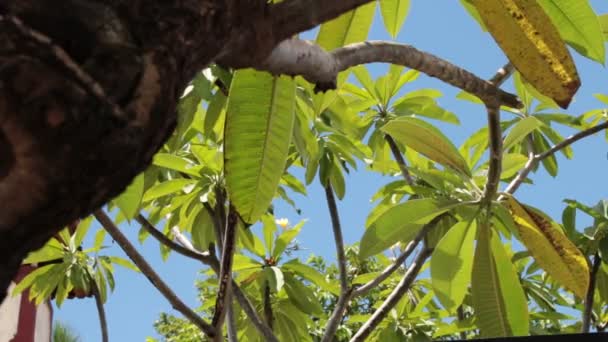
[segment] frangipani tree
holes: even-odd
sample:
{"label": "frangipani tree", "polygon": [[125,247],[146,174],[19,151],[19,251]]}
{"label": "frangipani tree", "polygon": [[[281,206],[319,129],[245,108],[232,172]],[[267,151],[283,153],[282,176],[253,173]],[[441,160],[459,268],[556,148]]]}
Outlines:
{"label": "frangipani tree", "polygon": [[[557,174],[556,152],[571,157],[570,144],[607,128],[604,109],[577,115],[554,112],[567,106],[581,83],[567,45],[589,58],[604,63],[605,55],[601,23],[587,1],[479,0],[462,3],[495,39],[510,61],[488,80],[414,47],[390,41],[365,41],[378,6],[388,32],[395,37],[408,14],[409,1],[317,1],[287,0],[275,3],[252,1],[65,1],[64,8],[51,1],[17,1],[0,5],[1,80],[0,95],[6,176],[0,180],[0,196],[9,207],[0,214],[1,287],[9,283],[19,262],[63,226],[92,212],[103,228],[91,253],[100,251],[107,231],[165,298],[208,339],[283,341],[336,339],[358,341],[368,338],[508,336],[558,330],[564,317],[555,313],[554,304],[582,305],[584,332],[594,323],[597,329],[606,328],[604,247],[605,235],[592,233],[595,249],[574,238],[572,225],[565,229],[541,211],[517,200],[516,191],[541,165],[551,174]],[[315,177],[323,186],[336,244],[336,271],[325,275],[321,266],[286,258],[301,225],[282,231],[274,221],[271,202],[278,196],[291,203],[290,193],[303,193]],[[161,242],[164,256],[172,250],[202,262],[207,270],[202,315],[185,305],[116,227],[124,219],[142,224],[142,238],[151,235]],[[364,166],[367,171],[401,175],[402,179],[383,186],[377,193],[378,204],[369,214],[359,245],[349,253],[344,245],[337,201],[348,194],[345,173]],[[458,147],[428,119],[458,124],[458,115],[437,104],[438,90],[421,88],[403,95],[401,87],[417,78],[421,72],[463,90],[458,97],[484,105],[489,123]],[[102,263],[101,274],[86,279],[105,291],[112,268]],[[388,73],[374,79],[363,65],[374,62],[391,63]],[[305,41],[293,36],[322,24],[314,41]],[[563,138],[553,124],[564,124],[579,130],[574,136]],[[66,271],[64,278],[56,277],[62,294],[75,276]],[[65,15],[70,18],[60,30],[45,24]],[[517,95],[499,88],[512,76]],[[49,284],[40,291],[31,291],[40,298],[54,291]],[[111,200],[108,208],[121,211],[112,217],[99,207]],[[400,243],[392,260],[382,253]],[[297,179],[291,170],[304,167],[304,179]],[[424,268],[430,266],[430,280],[418,278]],[[520,240],[522,247],[504,245],[506,240]],[[252,231],[258,221],[264,226],[259,236]],[[51,242],[36,254],[39,258],[52,247]],[[81,39],[93,40],[94,44],[74,44]],[[509,120],[501,120],[501,111],[510,113]]]}

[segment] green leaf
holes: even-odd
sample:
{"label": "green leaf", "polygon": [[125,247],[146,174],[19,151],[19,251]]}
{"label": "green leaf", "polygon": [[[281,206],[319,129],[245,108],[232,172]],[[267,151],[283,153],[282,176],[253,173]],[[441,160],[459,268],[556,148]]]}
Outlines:
{"label": "green leaf", "polygon": [[507,179],[512,177],[516,175],[525,165],[528,161],[527,157],[521,154],[517,153],[504,153],[502,161],[502,169],[500,179]]}
{"label": "green leaf", "polygon": [[119,257],[115,256],[111,256],[110,258],[109,256],[110,261],[115,264],[131,270],[136,272],[140,272],[138,268],[129,260]]}
{"label": "green leaf", "polygon": [[199,178],[200,176],[198,170],[199,166],[186,159],[172,154],[164,153],[159,153],[154,156],[153,160],[153,164],[157,166],[187,174]]}
{"label": "green leaf", "polygon": [[534,117],[526,117],[515,124],[509,132],[503,143],[503,150],[507,151],[516,144],[520,142],[527,136],[534,131],[544,124],[539,120]]}
{"label": "green leaf", "polygon": [[137,177],[135,177],[130,185],[126,189],[123,193],[113,200],[113,203],[118,207],[119,207],[124,216],[129,220],[133,219],[139,211],[142,199],[144,188],[144,173],[140,173]]}
{"label": "green leaf", "polygon": [[256,235],[251,232],[251,229],[240,229],[239,232],[239,240],[244,247],[245,248],[252,253],[262,258],[266,257],[265,256],[265,251],[264,246],[260,239]]}
{"label": "green leaf", "polygon": [[428,198],[411,200],[394,206],[385,211],[369,225],[364,234],[361,241],[359,254],[360,258],[366,258],[381,252],[400,241],[407,242],[413,238],[423,226],[437,216],[461,204],[462,203],[451,200],[440,200]]}
{"label": "green leaf", "polygon": [[47,275],[50,274],[50,270],[58,264],[50,264],[37,268],[22,279],[15,287],[12,292],[12,296],[19,294]]}
{"label": "green leaf", "polygon": [[183,191],[186,187],[194,185],[197,181],[196,180],[179,178],[162,182],[155,185],[146,191],[143,197],[143,201],[146,202],[171,194],[181,191]]}
{"label": "green leaf", "polygon": [[496,234],[493,234],[491,238],[491,246],[492,252],[496,266],[501,292],[506,305],[507,319],[514,336],[525,336],[529,334],[529,319],[527,299],[514,266],[506,252],[502,243]]}
{"label": "green leaf", "polygon": [[271,254],[274,249],[275,232],[277,231],[277,227],[273,216],[269,215],[264,215],[262,218],[264,242],[266,247],[266,255],[271,256]]}
{"label": "green leaf", "polygon": [[220,91],[217,91],[214,95],[209,104],[208,108],[206,112],[204,121],[203,128],[204,133],[207,138],[211,138],[213,135],[213,133],[222,133],[216,131],[223,130],[223,125],[224,121],[221,119],[225,117],[225,106],[227,101],[227,97]]}
{"label": "green leaf", "polygon": [[471,276],[473,260],[474,243],[477,227],[475,220],[469,222],[463,221],[456,223],[442,238],[434,250],[431,260],[431,276],[433,288],[439,300],[446,309],[450,310],[455,308],[461,304],[466,293],[471,280]]}
{"label": "green leaf", "polygon": [[[534,138],[533,143],[534,150],[536,154],[543,153],[551,148],[550,144],[544,136],[538,132],[534,132],[533,135]],[[542,162],[543,166],[546,170],[552,177],[556,177],[558,172],[558,167],[557,160],[554,153],[548,157],[543,159]]]}
{"label": "green leaf", "polygon": [[438,129],[424,121],[415,118],[405,117],[390,121],[380,129],[390,135],[395,139],[403,144],[424,155],[430,159],[438,163],[452,168],[459,171],[468,176],[472,176],[466,162],[457,149],[446,136],[441,133]]}
{"label": "green leaf", "polygon": [[509,323],[507,315],[507,304],[501,290],[497,267],[493,257],[490,242],[490,232],[489,227],[482,226],[479,230],[474,260],[472,276],[472,302],[477,320],[477,325],[480,330],[480,337],[484,338],[513,336],[513,332]]}
{"label": "green leaf", "polygon": [[190,227],[193,245],[197,250],[202,251],[207,251],[209,248],[209,244],[214,241],[213,220],[209,213],[206,209],[202,209],[192,214],[194,218]]}
{"label": "green leaf", "polygon": [[224,162],[227,188],[232,202],[245,222],[252,223],[258,220],[267,210],[275,194],[285,167],[293,128],[295,104],[295,82],[290,77],[274,77],[267,73],[247,69],[237,71],[232,82],[226,117]]}
{"label": "green leaf", "polygon": [[287,229],[276,239],[275,244],[272,255],[275,260],[280,257],[287,247],[300,232],[303,226],[306,221],[304,220],[294,226],[293,228]]}
{"label": "green leaf", "polygon": [[301,263],[296,259],[295,259],[281,265],[283,269],[293,272],[302,277],[312,282],[318,286],[322,289],[331,293],[337,296],[340,294],[340,290],[337,284],[333,283],[329,283],[324,276],[315,269],[307,265]]}
{"label": "green leaf", "polygon": [[372,23],[375,11],[375,1],[359,7],[354,10],[343,14],[337,18],[322,24],[316,40],[317,44],[329,51],[342,46],[362,41],[366,39]]}
{"label": "green leaf", "polygon": [[278,292],[282,289],[285,282],[283,273],[279,267],[273,266],[263,268],[265,276],[266,274],[266,279],[270,287],[274,292]]}
{"label": "green leaf", "polygon": [[381,12],[386,30],[388,31],[392,38],[396,38],[408,14],[410,6],[410,0],[381,0],[380,3]]}
{"label": "green leaf", "polygon": [[540,0],[539,3],[554,23],[563,39],[580,54],[603,65],[605,60],[605,54],[604,39],[601,26],[595,13],[588,0]]}
{"label": "green leaf", "polygon": [[28,264],[38,263],[63,258],[64,254],[63,246],[55,239],[50,239],[43,247],[35,251],[30,253],[23,263]]}
{"label": "green leaf", "polygon": [[290,300],[298,309],[307,314],[320,315],[323,313],[323,309],[321,305],[314,295],[314,293],[311,289],[304,285],[298,280],[288,274],[285,274],[285,290]]}

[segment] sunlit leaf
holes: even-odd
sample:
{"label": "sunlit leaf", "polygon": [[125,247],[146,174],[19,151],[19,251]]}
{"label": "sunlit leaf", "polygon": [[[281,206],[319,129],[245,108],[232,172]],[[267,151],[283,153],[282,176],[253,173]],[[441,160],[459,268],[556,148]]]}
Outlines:
{"label": "sunlit leaf", "polygon": [[295,103],[295,82],[289,77],[274,77],[266,73],[249,69],[237,71],[232,82],[226,118],[224,159],[227,189],[232,202],[245,222],[252,223],[258,220],[266,211],[274,196],[285,167],[293,127]]}
{"label": "sunlit leaf", "polygon": [[534,0],[472,0],[486,27],[520,73],[537,89],[542,93],[552,98],[562,107],[567,107],[576,91],[581,84],[573,61],[558,31],[539,3]]}
{"label": "sunlit leaf", "polygon": [[433,288],[439,300],[447,310],[452,309],[461,304],[467,291],[470,282],[473,260],[474,242],[477,230],[477,226],[475,221],[468,222],[462,221],[452,226],[439,242],[435,248],[431,260],[431,276]]}
{"label": "sunlit leaf", "polygon": [[424,155],[430,159],[445,166],[448,166],[469,176],[471,175],[470,171],[466,162],[457,149],[443,133],[433,126],[426,122],[415,118],[403,117],[391,121],[381,128],[381,129],[398,141]]}
{"label": "sunlit leaf", "polygon": [[511,197],[507,197],[507,202],[517,226],[522,243],[526,246],[538,264],[553,278],[559,283],[576,294],[579,298],[584,298],[589,282],[589,268],[585,257],[575,245],[560,231],[554,227],[552,222],[542,214],[522,205]]}
{"label": "sunlit leaf", "polygon": [[410,0],[380,0],[380,6],[381,12],[383,19],[385,28],[391,36],[393,38],[395,38],[399,32],[406,18],[409,11],[410,4]]}
{"label": "sunlit leaf", "polygon": [[381,252],[400,241],[406,242],[412,239],[423,226],[437,216],[459,205],[461,203],[451,200],[423,199],[415,199],[394,206],[382,213],[377,219],[372,222],[366,230],[361,240],[359,255],[363,259]]}

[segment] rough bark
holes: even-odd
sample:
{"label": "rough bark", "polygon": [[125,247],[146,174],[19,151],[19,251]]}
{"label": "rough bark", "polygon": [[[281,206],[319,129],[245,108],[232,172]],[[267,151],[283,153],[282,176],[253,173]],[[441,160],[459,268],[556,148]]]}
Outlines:
{"label": "rough bark", "polygon": [[40,247],[58,230],[75,219],[87,215],[121,192],[136,174],[144,170],[155,153],[171,133],[176,123],[176,104],[189,80],[221,51],[231,34],[231,23],[226,20],[224,2],[209,1],[77,0],[3,0],[0,6],[0,202],[0,302],[5,296],[5,290],[23,258],[31,251]]}

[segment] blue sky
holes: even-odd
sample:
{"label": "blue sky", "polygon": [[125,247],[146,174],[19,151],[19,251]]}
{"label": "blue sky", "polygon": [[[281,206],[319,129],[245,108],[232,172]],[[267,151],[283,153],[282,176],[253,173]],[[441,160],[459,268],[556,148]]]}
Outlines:
{"label": "blue sky", "polygon": [[[431,1],[413,0],[409,16],[397,40],[442,57],[483,77],[489,77],[507,61],[488,34],[481,31],[457,1]],[[564,198],[572,198],[590,204],[608,196],[605,177],[608,166],[608,147],[601,133],[573,145],[575,159],[569,160],[558,154],[559,175],[553,179],[543,169],[532,176],[536,186],[522,186],[517,195],[520,200],[543,210],[556,219],[560,219]],[[161,312],[175,313],[168,303],[142,275],[118,267],[115,274],[117,286],[106,305],[111,341],[144,341],[147,336],[156,336],[152,325]],[[292,209],[280,201],[276,203],[275,216],[288,218],[292,223],[304,218],[309,219],[298,239],[307,252],[318,254],[333,259],[334,249],[329,217],[322,189],[316,181],[308,187],[308,197],[294,195],[303,214],[299,217]],[[350,244],[360,240],[367,212],[373,207],[369,200],[374,192],[389,180],[360,170],[347,177],[347,194],[339,206],[346,243]],[[182,299],[194,307],[198,306],[194,282],[200,269],[200,263],[172,254],[165,263],[161,260],[157,241],[148,238],[143,245],[135,244],[150,263],[156,266],[159,273]],[[486,124],[486,115],[482,107],[455,99],[458,90],[427,77],[421,77],[406,89],[434,87],[445,93],[439,104],[458,115],[461,121],[461,126],[439,125],[458,146],[470,134]],[[608,94],[607,80],[608,74],[604,67],[574,54],[583,84],[567,113],[578,114],[603,106],[591,94],[598,93]],[[73,327],[85,341],[101,341],[97,313],[92,299],[67,300],[61,308],[55,311],[55,318]],[[389,39],[378,15],[369,37],[373,39]],[[138,225],[122,225],[123,232],[133,241],[137,241]],[[608,3],[601,0],[592,0],[592,4],[598,13],[608,13]],[[374,76],[380,75],[386,67],[373,64],[370,69]],[[125,256],[115,245],[105,253]],[[564,135],[572,134],[570,130],[561,130]]]}

